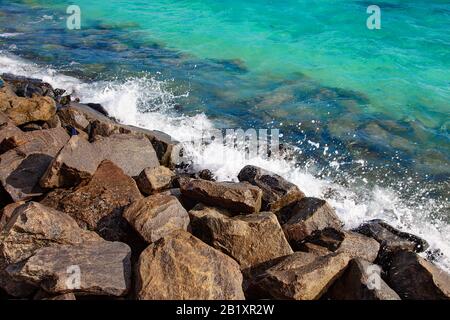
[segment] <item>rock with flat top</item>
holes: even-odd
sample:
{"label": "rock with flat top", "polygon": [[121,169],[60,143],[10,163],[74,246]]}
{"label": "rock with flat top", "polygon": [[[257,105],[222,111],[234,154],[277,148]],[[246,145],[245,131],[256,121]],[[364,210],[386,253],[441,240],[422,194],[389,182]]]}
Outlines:
{"label": "rock with flat top", "polygon": [[175,173],[166,167],[162,166],[154,167],[145,168],[139,175],[136,179],[137,184],[140,190],[143,194],[148,195],[159,192],[166,189],[170,186],[172,181],[175,176]]}

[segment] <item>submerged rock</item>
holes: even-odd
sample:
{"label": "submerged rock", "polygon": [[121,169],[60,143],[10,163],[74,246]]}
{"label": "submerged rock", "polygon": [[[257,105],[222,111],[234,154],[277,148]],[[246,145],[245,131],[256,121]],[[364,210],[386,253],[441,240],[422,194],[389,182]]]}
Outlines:
{"label": "submerged rock", "polygon": [[234,216],[225,210],[208,207],[202,205],[198,205],[189,212],[191,223],[192,233],[203,241],[235,259],[240,265],[242,270],[270,260],[283,256],[289,255],[293,252],[287,241],[275,215],[269,212],[264,212],[256,214]]}
{"label": "submerged rock", "polygon": [[180,189],[182,194],[187,197],[209,205],[221,207],[229,210],[235,213],[255,213],[259,212],[261,207],[262,191],[258,188],[246,182],[239,183],[227,182],[216,182],[199,179],[189,179],[180,185]]}
{"label": "submerged rock", "polygon": [[239,181],[246,181],[258,187],[263,191],[262,200],[262,210],[269,211],[275,212],[299,200],[305,196],[303,192],[301,192],[297,186],[287,181],[280,176],[258,167],[249,165],[243,168],[238,175]]}
{"label": "submerged rock", "polygon": [[239,265],[231,258],[204,243],[185,231],[177,231],[154,243],[142,252],[137,268],[137,298],[141,300],[241,300],[245,298],[242,289],[242,275],[239,269]]}

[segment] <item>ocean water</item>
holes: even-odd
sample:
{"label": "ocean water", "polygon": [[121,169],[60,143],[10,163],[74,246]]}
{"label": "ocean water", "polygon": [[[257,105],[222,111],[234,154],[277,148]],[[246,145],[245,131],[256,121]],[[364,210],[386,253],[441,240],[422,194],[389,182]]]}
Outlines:
{"label": "ocean water", "polygon": [[[165,131],[181,141],[201,137],[203,131],[215,128],[280,129],[280,142],[297,148],[291,160],[254,158],[248,159],[239,151],[214,143],[203,149],[188,147],[187,153],[193,160],[197,169],[209,168],[222,180],[233,180],[244,165],[250,163],[275,171],[300,186],[308,195],[327,198],[350,229],[369,219],[382,218],[404,230],[414,232],[429,241],[433,250],[440,250],[439,264],[450,271],[450,212],[449,208],[450,174],[450,4],[448,0],[415,1],[387,0],[377,2],[381,9],[381,30],[369,30],[366,25],[368,1],[354,0],[279,1],[257,0],[240,1],[192,0],[120,0],[78,1],[0,0],[0,72],[8,72],[41,78],[57,87],[65,88],[86,102],[101,102],[110,113],[122,122]],[[68,30],[66,9],[69,4],[77,4],[81,10],[81,30]]]}

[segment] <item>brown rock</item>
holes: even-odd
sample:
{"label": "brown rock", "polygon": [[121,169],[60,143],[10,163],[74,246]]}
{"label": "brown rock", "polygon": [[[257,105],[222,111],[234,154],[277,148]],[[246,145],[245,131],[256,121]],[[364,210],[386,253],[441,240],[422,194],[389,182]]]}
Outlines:
{"label": "brown rock", "polygon": [[163,166],[145,168],[136,179],[137,184],[140,190],[143,194],[148,195],[159,192],[164,189],[166,189],[171,185],[172,180],[175,176],[175,173],[169,169]]}
{"label": "brown rock", "polygon": [[65,293],[67,294],[63,294],[48,298],[44,299],[45,300],[76,300],[76,296],[72,293]]}
{"label": "brown rock", "polygon": [[126,244],[118,242],[96,241],[98,242],[82,245],[62,245],[38,249],[34,255],[23,264],[9,266],[6,271],[12,276],[40,286],[50,294],[62,294],[70,292],[75,292],[84,294],[122,296],[127,293],[130,287],[131,266],[130,261],[131,250]]}
{"label": "brown rock", "polygon": [[16,140],[20,137],[23,142],[24,139],[22,138],[25,134],[22,130],[15,126],[12,122],[8,121],[0,125],[0,154],[1,154],[10,150],[14,148],[18,145],[13,145],[12,146],[10,142],[6,142],[11,138],[13,138],[17,137]]}
{"label": "brown rock", "polygon": [[53,158],[70,138],[62,127],[53,129],[29,132],[26,135],[27,141],[15,148],[6,152],[0,156],[0,180],[3,187],[9,194],[14,201],[18,201],[28,199],[32,197],[42,195],[43,191],[38,182],[50,164]]}
{"label": "brown rock", "polygon": [[122,216],[123,209],[133,202],[143,198],[134,180],[123,173],[124,172],[109,160],[103,160],[91,180],[78,188],[74,192],[62,197],[58,205],[58,208],[73,217],[81,227],[96,231],[107,240],[114,241],[123,240],[127,238],[128,230],[128,224]]}
{"label": "brown rock", "polygon": [[90,124],[83,113],[75,108],[69,107],[64,107],[57,110],[57,115],[61,121],[61,125],[67,128],[73,128],[78,129],[84,131],[88,134],[88,128]]}
{"label": "brown rock", "polygon": [[400,296],[386,284],[381,277],[381,267],[380,267],[362,259],[354,259],[349,264],[349,266],[343,274],[331,287],[326,294],[326,298],[333,300],[400,300]]}
{"label": "brown rock", "polygon": [[340,252],[347,253],[352,258],[361,258],[370,262],[373,262],[377,258],[380,247],[379,243],[373,239],[354,232],[338,230],[331,228],[324,228],[326,229],[314,231],[311,236],[310,236],[305,239],[306,243],[310,243],[321,246],[332,252]]}
{"label": "brown rock", "polygon": [[393,256],[388,274],[387,281],[392,288],[399,294],[402,299],[415,300],[450,300],[450,275],[433,264],[429,262],[412,252],[408,251],[398,251]]}
{"label": "brown rock", "polygon": [[270,298],[288,300],[310,300],[319,299],[327,290],[336,279],[340,276],[347,266],[350,259],[348,255],[341,253],[333,253],[323,256],[317,256],[311,253],[299,252],[295,252],[260,274],[254,280],[249,289],[252,294],[261,298]]}
{"label": "brown rock", "polygon": [[169,236],[159,240],[142,252],[138,265],[137,278],[137,298],[143,300],[235,300],[244,299],[244,294],[242,290],[242,275],[239,269],[239,265],[231,258],[204,243],[187,232],[181,231],[176,231]]}
{"label": "brown rock", "polygon": [[283,256],[289,255],[293,252],[287,241],[275,215],[269,212],[234,217],[228,212],[224,210],[208,207],[202,205],[198,205],[189,212],[191,223],[192,233],[203,241],[235,259],[240,265],[242,270],[270,260]]}
{"label": "brown rock", "polygon": [[134,202],[125,210],[123,216],[146,241],[150,243],[154,242],[168,235],[175,230],[187,230],[189,223],[189,216],[187,212],[182,206],[175,196],[157,194]]}
{"label": "brown rock", "polygon": [[238,176],[240,181],[246,181],[258,187],[263,191],[262,202],[262,209],[265,210],[275,212],[305,197],[304,193],[300,191],[297,186],[278,175],[255,166],[248,165],[241,170]]}
{"label": "brown rock", "polygon": [[293,247],[297,248],[303,240],[317,230],[321,230],[328,227],[339,229],[342,227],[342,223],[337,216],[333,208],[324,200],[306,197],[300,200],[293,208],[290,213],[290,217],[283,226],[284,231],[288,240]]}
{"label": "brown rock", "polygon": [[181,184],[180,189],[182,194],[187,197],[212,206],[221,207],[229,210],[235,213],[255,213],[259,212],[261,207],[262,191],[258,188],[246,182],[237,183],[229,182],[216,182],[198,179],[191,179],[186,182]]}

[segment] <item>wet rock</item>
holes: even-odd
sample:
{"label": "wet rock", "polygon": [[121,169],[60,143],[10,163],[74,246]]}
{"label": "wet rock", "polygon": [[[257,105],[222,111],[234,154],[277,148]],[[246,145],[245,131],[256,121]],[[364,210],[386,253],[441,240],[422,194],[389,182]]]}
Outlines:
{"label": "wet rock", "polygon": [[[8,151],[0,155],[0,180],[3,187],[8,193],[14,201],[18,201],[41,195],[43,194],[43,190],[39,185],[39,180],[45,172],[55,156],[66,143],[69,139],[69,137],[63,128],[57,128],[53,129],[28,132],[25,136],[13,137],[17,140],[10,142],[15,148]],[[23,141],[19,140],[25,137]],[[14,138],[10,137],[9,141]]]}
{"label": "wet rock", "polygon": [[242,275],[239,269],[239,265],[231,258],[204,243],[187,232],[181,231],[176,231],[170,235],[156,242],[143,251],[139,260],[137,271],[137,297],[141,300],[237,300],[245,299],[242,289]]}
{"label": "wet rock", "polygon": [[182,194],[187,197],[212,206],[221,207],[235,213],[255,213],[259,212],[261,207],[262,191],[258,188],[246,182],[237,183],[229,182],[215,182],[198,179],[191,179],[181,184],[180,189]]}
{"label": "wet rock", "polygon": [[133,227],[147,242],[152,243],[168,235],[175,230],[187,230],[189,223],[189,216],[187,212],[180,203],[175,196],[157,194],[134,202],[125,210],[123,216]]}
{"label": "wet rock", "polygon": [[215,178],[213,173],[208,169],[204,169],[200,171],[199,171],[196,176],[199,180],[200,179],[211,181],[215,181]]}
{"label": "wet rock", "polygon": [[78,223],[82,227],[90,230],[94,230],[107,240],[127,242],[129,230],[127,221],[122,216],[123,209],[133,202],[143,198],[134,180],[128,176],[111,161],[103,160],[99,166],[92,179],[69,194],[62,197],[58,204],[58,209],[63,211],[73,217]]}
{"label": "wet rock", "polygon": [[381,277],[381,267],[361,259],[355,259],[350,262],[348,267],[341,277],[333,284],[326,294],[326,299],[337,300],[401,300],[397,293],[386,284]]}
{"label": "wet rock", "polygon": [[0,111],[7,115],[16,125],[21,125],[30,122],[42,120],[42,121],[46,121],[52,118],[56,112],[56,105],[54,100],[50,97],[38,96],[34,96],[31,98],[25,98],[19,97],[6,86],[0,89]]}
{"label": "wet rock", "polygon": [[381,248],[378,257],[378,261],[385,269],[389,265],[391,256],[394,253],[403,250],[418,252],[424,252],[429,246],[427,242],[419,237],[399,230],[391,226],[382,220],[377,219],[368,222],[358,227],[354,231],[373,238],[380,243]]}
{"label": "wet rock", "polygon": [[143,194],[148,195],[159,192],[164,189],[166,189],[170,186],[172,181],[175,176],[175,173],[169,169],[163,166],[156,167],[145,168],[139,175],[136,180],[138,186],[140,190]]}
{"label": "wet rock", "polygon": [[248,290],[252,294],[254,298],[269,298],[287,300],[311,300],[318,299],[323,295],[336,279],[338,279],[347,266],[350,260],[348,255],[341,253],[333,253],[323,256],[317,256],[310,253],[300,252],[296,252],[289,256],[282,259],[277,263],[258,275],[252,282]]}
{"label": "wet rock", "polygon": [[293,248],[298,248],[303,240],[317,230],[321,230],[330,227],[338,230],[342,228],[342,223],[337,216],[333,208],[324,200],[306,197],[297,202],[295,206],[290,211],[286,223],[282,225],[287,238]]}
{"label": "wet rock", "polygon": [[402,299],[415,300],[450,300],[450,275],[433,264],[427,261],[413,252],[409,251],[399,251],[393,254],[392,261],[388,272],[387,281],[392,288],[399,294]]}
{"label": "wet rock", "polygon": [[[6,271],[13,277],[22,279],[39,286],[51,294],[61,294],[72,292],[85,294],[121,296],[127,293],[130,287],[131,271],[130,257],[131,251],[126,244],[118,242],[98,241],[94,243],[82,245],[61,245],[39,249],[23,264],[9,266]],[[79,271],[79,278],[76,277]]]}
{"label": "wet rock", "polygon": [[95,103],[87,103],[86,105],[98,112],[104,115],[105,116],[109,116],[108,112],[107,111],[101,104]]}
{"label": "wet rock", "polygon": [[48,96],[53,98],[55,95],[54,91],[51,85],[39,79],[28,78],[14,75],[10,74],[2,74],[2,77],[5,82],[7,82],[11,89],[17,96],[26,98],[30,98],[34,96]]}
{"label": "wet rock", "polygon": [[311,236],[307,237],[304,241],[323,247],[332,252],[341,252],[346,253],[353,258],[361,258],[370,262],[373,262],[377,258],[380,247],[379,243],[373,239],[357,233],[348,231],[338,230],[331,228],[326,228],[322,230],[314,231]]}
{"label": "wet rock", "polygon": [[265,210],[275,212],[299,200],[305,196],[303,192],[301,192],[297,186],[289,182],[280,176],[255,166],[248,165],[241,170],[238,176],[240,181],[246,181],[258,187],[263,191],[262,202],[262,209]]}
{"label": "wet rock", "polygon": [[264,212],[256,214],[233,216],[225,210],[218,209],[202,205],[198,205],[189,212],[191,223],[192,233],[206,243],[228,255],[235,259],[240,265],[242,270],[270,260],[283,256],[289,255],[293,252],[287,241],[275,215],[269,212]]}

